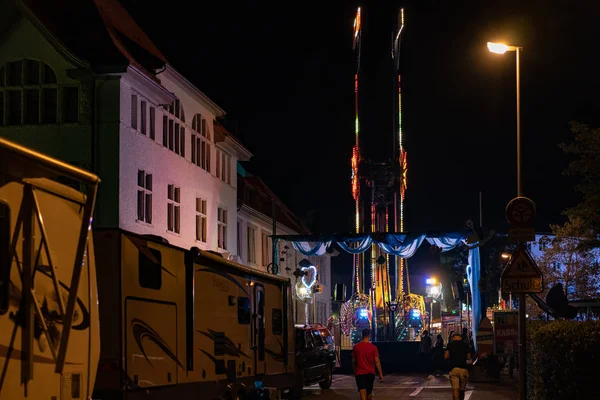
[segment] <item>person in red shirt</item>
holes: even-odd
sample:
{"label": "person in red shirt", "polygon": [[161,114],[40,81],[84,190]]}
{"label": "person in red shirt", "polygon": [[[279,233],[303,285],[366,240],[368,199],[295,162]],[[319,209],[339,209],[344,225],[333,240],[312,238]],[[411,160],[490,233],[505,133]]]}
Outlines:
{"label": "person in red shirt", "polygon": [[377,347],[370,342],[370,330],[365,328],[362,332],[362,341],[355,345],[352,352],[352,363],[356,381],[361,400],[370,400],[372,397],[373,385],[376,371],[376,367],[379,374],[380,382],[383,382],[383,374],[381,366]]}

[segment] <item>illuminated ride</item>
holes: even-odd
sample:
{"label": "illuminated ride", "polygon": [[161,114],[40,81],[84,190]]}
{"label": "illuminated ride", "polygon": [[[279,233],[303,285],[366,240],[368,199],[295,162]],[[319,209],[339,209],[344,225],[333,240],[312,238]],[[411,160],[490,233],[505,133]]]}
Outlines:
{"label": "illuminated ride", "polygon": [[[408,341],[417,339],[427,323],[429,317],[425,307],[424,297],[411,292],[406,259],[411,258],[424,242],[437,247],[443,252],[450,251],[462,243],[468,246],[467,274],[471,290],[473,315],[481,315],[481,300],[479,295],[480,265],[479,247],[487,241],[471,230],[467,231],[440,233],[404,233],[404,205],[407,187],[407,154],[403,146],[402,93],[402,82],[400,72],[400,41],[404,28],[404,11],[400,10],[398,18],[398,29],[392,44],[392,58],[397,76],[394,80],[398,90],[396,123],[393,149],[387,161],[375,162],[365,157],[360,147],[359,98],[361,38],[361,8],[357,11],[354,27],[353,47],[357,57],[357,68],[354,79],[355,101],[355,142],[352,149],[351,168],[351,183],[352,195],[355,202],[355,228],[352,234],[288,235],[273,235],[273,274],[279,274],[278,242],[282,240],[289,241],[296,251],[307,257],[323,255],[333,246],[353,255],[352,284],[352,297],[342,305],[340,312],[340,325],[342,332],[356,343],[363,328],[368,326],[373,330],[372,340],[377,341]],[[296,295],[302,300],[309,301],[311,279],[307,277],[296,283]],[[473,318],[473,336],[476,337],[480,318]],[[298,271],[297,279],[309,275],[310,271]]]}
{"label": "illuminated ride", "polygon": [[[355,233],[394,232],[404,232],[404,203],[407,186],[407,154],[403,147],[402,114],[402,96],[400,66],[400,41],[404,26],[404,9],[399,10],[398,27],[392,47],[392,57],[397,75],[397,133],[394,137],[393,157],[391,162],[374,162],[364,159],[360,147],[359,98],[359,76],[360,72],[362,20],[361,8],[358,8],[354,22],[353,45],[357,61],[357,67],[354,79],[355,107],[355,143],[352,151],[351,168],[351,187],[355,205]],[[423,303],[421,296],[411,294],[408,275],[404,286],[406,259],[396,256],[391,256],[383,251],[375,242],[368,253],[355,254],[353,258],[353,296],[343,305],[341,315],[343,332],[348,335],[359,329],[355,317],[357,310],[370,309],[369,319],[374,320],[373,326],[376,340],[404,340],[409,327],[423,326],[424,306],[415,308],[419,311],[419,324],[414,324],[414,318],[407,318],[405,313],[394,311],[395,306],[404,310],[413,303]],[[393,266],[396,283],[392,284],[390,270]]]}

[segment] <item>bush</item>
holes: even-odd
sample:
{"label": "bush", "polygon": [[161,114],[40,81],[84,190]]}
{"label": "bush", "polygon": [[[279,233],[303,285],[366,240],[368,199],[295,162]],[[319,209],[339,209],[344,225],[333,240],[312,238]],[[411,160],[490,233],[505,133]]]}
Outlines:
{"label": "bush", "polygon": [[554,321],[550,322],[533,322],[528,324],[528,350],[527,365],[528,398],[534,400],[560,400],[564,399],[573,400],[587,398],[600,398],[599,376],[597,372],[600,365],[600,321],[579,322],[575,321]]}

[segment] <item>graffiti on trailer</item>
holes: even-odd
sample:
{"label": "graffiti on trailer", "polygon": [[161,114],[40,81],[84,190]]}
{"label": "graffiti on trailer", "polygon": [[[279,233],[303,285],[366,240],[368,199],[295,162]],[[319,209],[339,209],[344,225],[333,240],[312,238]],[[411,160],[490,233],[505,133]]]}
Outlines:
{"label": "graffiti on trailer", "polygon": [[[37,301],[40,306],[41,313],[50,335],[51,339],[55,345],[59,342],[62,329],[63,321],[59,306],[57,294],[53,287],[52,280],[50,273],[50,267],[46,266],[38,266],[34,278],[35,296]],[[22,290],[11,281],[9,285],[9,307],[16,311],[10,311],[9,318],[20,327],[24,329],[24,316],[21,307]],[[85,304],[79,297],[77,297],[76,306],[74,311],[72,329],[80,331],[87,330],[90,326],[90,316]],[[34,338],[38,344],[39,351],[44,353],[48,347],[47,338],[43,333],[42,322],[35,313],[34,326]],[[58,281],[63,302],[66,305],[70,293],[70,289],[63,281]]]}

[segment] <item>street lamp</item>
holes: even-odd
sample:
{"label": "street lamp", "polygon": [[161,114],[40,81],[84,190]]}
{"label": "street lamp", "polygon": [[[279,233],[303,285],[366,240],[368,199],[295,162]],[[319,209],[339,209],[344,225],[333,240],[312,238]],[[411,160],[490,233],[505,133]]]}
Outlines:
{"label": "street lamp", "polygon": [[487,46],[490,52],[498,54],[503,54],[508,51],[515,51],[516,55],[516,93],[517,101],[516,99],[517,117],[517,174],[518,196],[522,196],[521,158],[521,143],[520,120],[520,52],[522,51],[522,47],[508,45],[500,43],[487,42]]}

